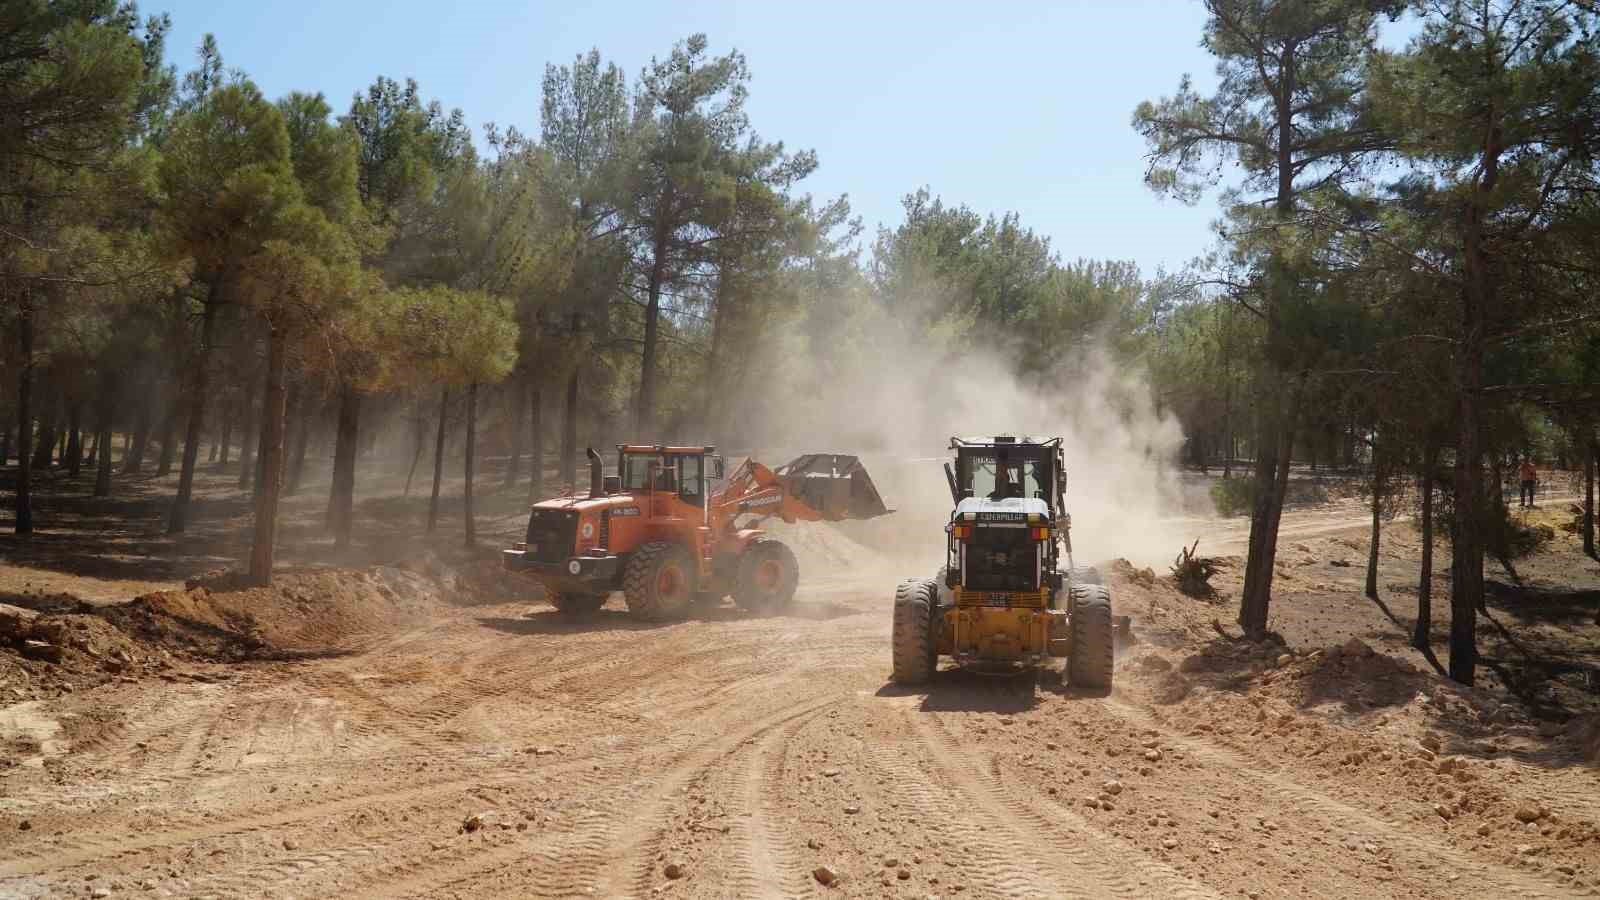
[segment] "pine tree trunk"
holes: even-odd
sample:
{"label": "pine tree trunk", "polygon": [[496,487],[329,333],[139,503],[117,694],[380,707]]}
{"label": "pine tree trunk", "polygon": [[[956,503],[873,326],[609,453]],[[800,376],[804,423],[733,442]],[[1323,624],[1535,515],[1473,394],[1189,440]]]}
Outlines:
{"label": "pine tree trunk", "polygon": [[1232,468],[1234,453],[1234,437],[1232,421],[1231,378],[1225,383],[1224,392],[1224,415],[1223,420],[1224,442],[1223,479],[1230,479],[1232,475]]}
{"label": "pine tree trunk", "polygon": [[475,381],[468,386],[467,397],[463,501],[464,499],[465,545],[469,548],[476,547],[474,508],[474,473],[476,449],[476,408],[478,385]]}
{"label": "pine tree trunk", "polygon": [[427,532],[433,533],[437,521],[439,500],[441,486],[446,434],[447,408],[449,397],[449,389],[445,388],[442,392],[440,401],[434,458],[433,463],[434,467],[432,488],[427,523]]}
{"label": "pine tree trunk", "polygon": [[58,427],[57,420],[57,402],[47,389],[41,392],[44,396],[41,403],[41,413],[38,432],[38,443],[34,451],[32,460],[33,468],[43,470],[51,467],[56,448]]}
{"label": "pine tree trunk", "polygon": [[251,486],[253,482],[255,453],[258,439],[258,424],[260,419],[258,403],[257,380],[252,377],[245,381],[243,388],[243,427],[239,458],[239,468],[236,486],[242,490]]}
{"label": "pine tree trunk", "polygon": [[[654,440],[652,435],[655,423],[655,415],[660,299],[665,279],[668,249],[667,235],[663,225],[657,227],[653,248],[653,259],[648,278],[638,402],[635,420],[636,440]],[[658,220],[664,222],[672,207],[672,193],[669,189],[661,209],[657,211]],[[573,471],[570,475],[566,469],[566,457],[564,453],[562,477],[565,482],[575,481],[575,457],[573,461]]]}
{"label": "pine tree trunk", "polygon": [[1266,634],[1275,551],[1274,530],[1274,511],[1280,465],[1277,453],[1283,430],[1277,386],[1262,383],[1263,395],[1259,400],[1254,471],[1252,475],[1255,492],[1239,621],[1247,636],[1257,640]]}
{"label": "pine tree trunk", "polygon": [[96,443],[98,448],[95,485],[92,496],[99,497],[107,497],[110,493],[111,461],[111,451],[112,437],[109,427],[104,427],[96,436]]}
{"label": "pine tree trunk", "polygon": [[346,385],[341,391],[336,438],[333,474],[327,518],[328,526],[333,533],[336,547],[345,548],[350,544],[353,519],[354,470],[359,437],[360,393],[352,386]]}
{"label": "pine tree trunk", "polygon": [[180,533],[185,530],[203,427],[209,377],[209,359],[217,307],[220,301],[220,290],[215,283],[210,289],[208,299],[203,308],[200,345],[192,365],[188,417],[179,482],[168,525],[168,533]]}
{"label": "pine tree trunk", "polygon": [[301,390],[297,413],[299,421],[294,440],[294,448],[288,480],[284,495],[289,496],[298,492],[302,483],[310,435],[320,403],[316,397],[309,396],[309,392]]}
{"label": "pine tree trunk", "polygon": [[[231,451],[233,425],[235,414],[233,404],[224,402],[222,429],[218,448],[219,452],[218,463],[218,471],[226,471]],[[226,395],[226,388],[223,394]]]}
{"label": "pine tree trunk", "polygon": [[95,485],[93,493],[94,497],[106,497],[110,495],[112,460],[111,448],[112,440],[112,418],[115,407],[116,385],[114,378],[103,376],[97,405],[98,435],[96,440],[98,448],[98,460]]}
{"label": "pine tree trunk", "polygon": [[69,422],[65,453],[69,477],[76,478],[81,474],[81,468],[83,453],[82,441],[81,402],[74,400],[69,409]]}
{"label": "pine tree trunk", "polygon": [[512,412],[512,420],[510,454],[504,478],[504,488],[514,488],[519,478],[525,439],[523,428],[526,409],[527,381],[525,374],[519,371],[509,387]]}
{"label": "pine tree trunk", "polygon": [[1488,312],[1493,296],[1484,234],[1483,210],[1496,187],[1500,149],[1496,145],[1498,129],[1490,130],[1474,192],[1467,207],[1463,239],[1462,333],[1457,350],[1457,418],[1458,436],[1455,475],[1455,540],[1453,548],[1451,596],[1452,620],[1448,677],[1464,685],[1474,685],[1477,659],[1476,636],[1476,614],[1484,604],[1482,510],[1483,496],[1481,398]]}
{"label": "pine tree trunk", "polygon": [[545,466],[542,427],[542,386],[535,384],[532,389],[529,402],[530,462],[530,500],[535,501],[542,498],[543,488],[543,479]]}
{"label": "pine tree trunk", "polygon": [[1584,467],[1585,479],[1585,497],[1582,522],[1582,532],[1585,552],[1592,557],[1597,556],[1595,528],[1596,510],[1596,478],[1597,458],[1600,454],[1600,442],[1594,439],[1592,429],[1585,429],[1584,443],[1585,459]]}
{"label": "pine tree trunk", "polygon": [[153,413],[151,392],[146,391],[136,402],[134,429],[130,448],[123,461],[123,474],[138,474],[142,469],[150,438]]}
{"label": "pine tree trunk", "polygon": [[[292,450],[299,438],[299,432],[304,423],[301,414],[301,407],[305,401],[303,387],[300,382],[289,383],[286,389],[285,411],[283,419],[283,472],[279,480],[279,494],[280,500],[289,493],[287,488],[288,472]],[[265,478],[265,468],[258,468],[261,478]],[[257,484],[257,494],[264,486],[264,481]],[[285,377],[286,383],[288,379],[287,373]]]}
{"label": "pine tree trunk", "polygon": [[1433,556],[1433,506],[1435,487],[1434,483],[1439,453],[1438,443],[1430,438],[1425,449],[1421,485],[1421,556],[1418,586],[1418,609],[1412,644],[1417,649],[1431,654],[1431,603]]}
{"label": "pine tree trunk", "polygon": [[250,580],[261,585],[271,584],[274,559],[277,514],[284,474],[284,432],[286,416],[285,363],[287,337],[279,327],[269,327],[265,394],[262,405],[261,447],[262,483],[256,492],[254,532],[250,564]]}
{"label": "pine tree trunk", "polygon": [[420,400],[413,402],[414,415],[412,416],[413,452],[402,496],[408,497],[414,479],[414,475],[424,451],[425,443],[425,422]]}
{"label": "pine tree trunk", "polygon": [[17,408],[18,424],[17,444],[18,470],[16,489],[14,530],[16,534],[31,534],[33,530],[31,495],[32,481],[32,412],[31,407],[35,360],[33,352],[34,340],[34,315],[31,292],[27,286],[22,287],[17,329],[19,342],[18,404]]}
{"label": "pine tree trunk", "polygon": [[1378,571],[1381,535],[1381,515],[1383,498],[1384,476],[1376,430],[1372,445],[1373,463],[1372,494],[1371,501],[1371,534],[1369,544],[1369,555],[1366,576],[1366,595],[1372,599],[1378,599]]}
{"label": "pine tree trunk", "polygon": [[[250,490],[253,498],[262,488],[265,475],[265,463],[262,453],[266,440],[264,424],[258,428],[259,435],[256,445],[256,453],[254,463],[252,467],[252,475]],[[261,415],[265,416],[265,410]],[[280,484],[280,496],[281,494],[281,482]]]}
{"label": "pine tree trunk", "polygon": [[577,456],[577,429],[579,386],[579,370],[574,368],[567,383],[563,416],[560,469],[560,480],[563,485],[576,486]]}

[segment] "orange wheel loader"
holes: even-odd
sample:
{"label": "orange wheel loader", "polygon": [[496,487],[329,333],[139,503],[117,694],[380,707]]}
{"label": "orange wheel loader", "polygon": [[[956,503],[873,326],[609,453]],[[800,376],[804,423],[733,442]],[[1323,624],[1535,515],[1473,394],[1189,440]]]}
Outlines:
{"label": "orange wheel loader", "polygon": [[804,454],[776,470],[750,459],[724,480],[724,462],[712,446],[680,446],[619,444],[615,474],[607,476],[601,454],[589,448],[589,494],[557,497],[533,505],[525,540],[502,552],[503,568],[539,580],[558,612],[578,617],[598,610],[612,591],[623,591],[630,612],[650,621],[684,617],[696,603],[712,603],[730,595],[741,608],[762,612],[780,611],[792,600],[800,576],[795,553],[757,527],[772,516],[787,522],[873,518],[890,512],[856,456],[827,453]]}

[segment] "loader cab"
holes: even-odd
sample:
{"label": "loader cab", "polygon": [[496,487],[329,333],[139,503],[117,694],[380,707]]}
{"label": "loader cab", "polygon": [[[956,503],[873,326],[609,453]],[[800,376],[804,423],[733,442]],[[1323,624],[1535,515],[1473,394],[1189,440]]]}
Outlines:
{"label": "loader cab", "polygon": [[723,458],[715,455],[715,446],[675,447],[660,445],[618,445],[618,490],[632,494],[673,495],[686,504],[698,508],[705,508],[712,483],[723,476]]}

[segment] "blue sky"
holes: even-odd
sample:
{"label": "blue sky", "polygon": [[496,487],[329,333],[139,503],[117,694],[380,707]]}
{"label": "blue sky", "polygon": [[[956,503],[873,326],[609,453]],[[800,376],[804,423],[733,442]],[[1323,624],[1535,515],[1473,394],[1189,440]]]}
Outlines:
{"label": "blue sky", "polygon": [[425,95],[462,109],[476,128],[489,120],[536,133],[540,82],[546,62],[565,63],[593,46],[633,75],[691,32],[707,33],[713,52],[741,49],[753,70],[749,116],[763,137],[818,151],[821,167],[803,188],[821,198],[847,193],[871,236],[878,224],[900,221],[899,198],[924,184],[948,203],[964,203],[983,213],[1015,210],[1064,257],[1132,259],[1147,271],[1177,268],[1210,246],[1214,201],[1191,208],[1153,195],[1142,183],[1144,146],[1127,123],[1137,102],[1172,91],[1185,71],[1209,85],[1212,62],[1198,46],[1204,10],[1189,0],[1129,0],[1125,2],[912,2],[816,0],[803,4],[712,2],[537,2],[530,0],[269,2],[232,0],[144,0],[141,8],[173,15],[169,59],[187,70],[203,33],[216,33],[227,65],[244,70],[273,98],[293,90],[322,91],[338,111],[378,75],[416,78]]}

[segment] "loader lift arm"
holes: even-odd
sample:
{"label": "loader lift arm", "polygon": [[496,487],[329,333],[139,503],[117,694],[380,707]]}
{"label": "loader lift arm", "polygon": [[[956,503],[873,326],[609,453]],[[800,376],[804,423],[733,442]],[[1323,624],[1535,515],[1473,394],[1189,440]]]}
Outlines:
{"label": "loader lift arm", "polygon": [[[834,521],[872,518],[890,513],[858,457],[840,454],[815,453],[802,455],[775,470],[753,459],[747,459],[709,499],[713,517],[727,523],[727,528],[746,527],[775,516],[787,523],[802,521]],[[733,524],[743,514],[755,516],[741,526]]]}

